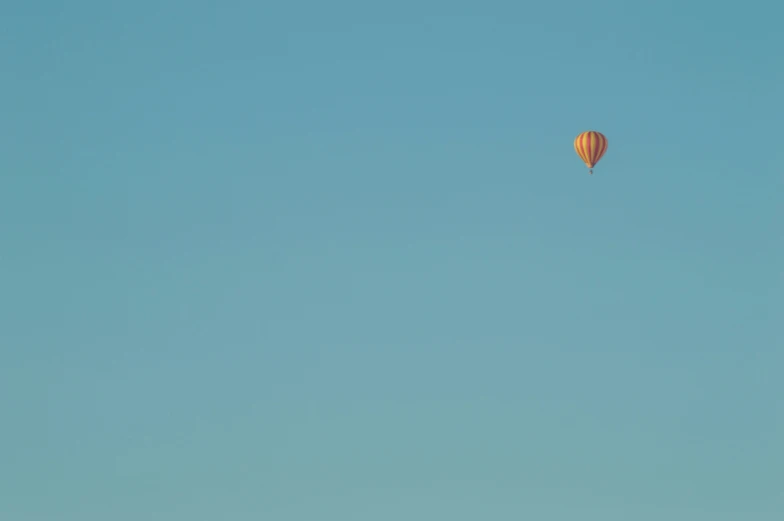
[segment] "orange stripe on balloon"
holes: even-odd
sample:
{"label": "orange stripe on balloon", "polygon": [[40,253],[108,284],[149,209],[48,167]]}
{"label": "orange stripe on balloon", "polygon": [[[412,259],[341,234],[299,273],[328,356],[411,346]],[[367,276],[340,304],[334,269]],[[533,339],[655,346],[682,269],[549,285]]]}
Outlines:
{"label": "orange stripe on balloon", "polygon": [[606,137],[601,134],[597,133],[597,134],[601,141],[601,146],[597,149],[596,154],[594,158],[594,164],[598,162],[604,154],[606,150],[607,146],[607,141]]}
{"label": "orange stripe on balloon", "polygon": [[593,132],[586,132],[585,135],[586,151],[586,155],[588,159],[587,163],[589,168],[593,168],[593,152],[596,147],[596,136],[593,135]]}
{"label": "orange stripe on balloon", "polygon": [[587,141],[587,134],[583,133],[580,138],[580,144],[582,153],[580,154],[583,160],[587,165],[589,162],[589,158],[587,154],[589,153],[588,148],[589,143]]}

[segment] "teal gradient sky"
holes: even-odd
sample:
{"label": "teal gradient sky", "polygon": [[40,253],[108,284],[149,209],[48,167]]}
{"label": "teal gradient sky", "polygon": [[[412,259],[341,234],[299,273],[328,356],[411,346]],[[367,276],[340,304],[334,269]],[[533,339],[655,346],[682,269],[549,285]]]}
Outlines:
{"label": "teal gradient sky", "polygon": [[[3,109],[0,130],[0,226],[0,519],[11,521],[779,521],[784,518],[783,151],[784,7],[780,2],[679,2],[345,1],[7,1],[0,12]],[[575,135],[591,128],[608,136],[609,150],[591,177],[572,149]]]}

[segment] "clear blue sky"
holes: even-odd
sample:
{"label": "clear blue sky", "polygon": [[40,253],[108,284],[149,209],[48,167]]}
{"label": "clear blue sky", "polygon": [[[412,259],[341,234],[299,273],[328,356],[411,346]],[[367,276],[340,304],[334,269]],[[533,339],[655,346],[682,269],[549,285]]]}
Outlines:
{"label": "clear blue sky", "polygon": [[[109,1],[10,2],[2,8],[2,76],[0,316],[0,518],[15,521],[506,521],[730,521],[779,521],[784,514],[784,407],[782,129],[784,70],[780,2],[414,2]],[[573,150],[574,136],[592,128],[608,136],[609,150],[591,177]]]}

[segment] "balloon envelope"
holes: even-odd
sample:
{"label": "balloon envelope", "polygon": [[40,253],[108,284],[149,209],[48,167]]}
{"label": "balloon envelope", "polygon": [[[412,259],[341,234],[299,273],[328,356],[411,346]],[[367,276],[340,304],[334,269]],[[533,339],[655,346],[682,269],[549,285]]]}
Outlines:
{"label": "balloon envelope", "polygon": [[574,145],[576,153],[583,161],[589,169],[592,169],[599,161],[606,152],[608,144],[607,138],[601,133],[594,131],[587,131],[580,134],[575,138]]}

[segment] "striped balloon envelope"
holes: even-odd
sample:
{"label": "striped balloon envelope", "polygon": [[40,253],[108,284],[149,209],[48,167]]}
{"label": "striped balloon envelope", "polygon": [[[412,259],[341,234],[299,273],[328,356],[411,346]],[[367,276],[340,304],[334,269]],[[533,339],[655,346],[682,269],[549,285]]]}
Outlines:
{"label": "striped balloon envelope", "polygon": [[574,144],[575,150],[580,158],[581,158],[589,169],[589,173],[593,174],[593,168],[599,161],[606,152],[608,144],[607,138],[601,133],[594,131],[587,131],[578,135],[575,139]]}

